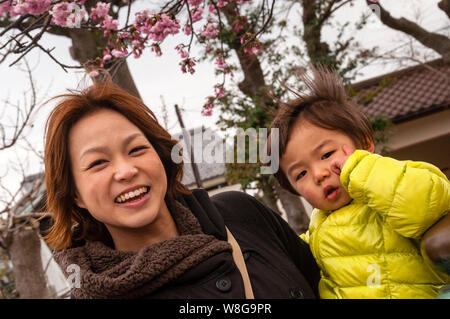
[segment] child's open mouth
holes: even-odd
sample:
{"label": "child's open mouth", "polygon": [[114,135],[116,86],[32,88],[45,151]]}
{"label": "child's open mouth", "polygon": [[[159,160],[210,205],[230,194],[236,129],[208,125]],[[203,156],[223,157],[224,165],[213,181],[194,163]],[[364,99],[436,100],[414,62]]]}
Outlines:
{"label": "child's open mouth", "polygon": [[330,186],[327,186],[324,190],[325,195],[326,199],[331,200],[335,198],[338,194],[339,188]]}

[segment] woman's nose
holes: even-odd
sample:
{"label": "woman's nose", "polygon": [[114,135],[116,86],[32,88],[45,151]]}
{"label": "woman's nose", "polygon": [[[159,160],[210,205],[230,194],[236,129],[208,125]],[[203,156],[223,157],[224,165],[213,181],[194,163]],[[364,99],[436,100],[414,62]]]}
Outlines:
{"label": "woman's nose", "polygon": [[138,170],[136,167],[128,163],[124,162],[123,162],[118,165],[114,174],[114,178],[118,181],[126,181],[130,180],[137,174]]}

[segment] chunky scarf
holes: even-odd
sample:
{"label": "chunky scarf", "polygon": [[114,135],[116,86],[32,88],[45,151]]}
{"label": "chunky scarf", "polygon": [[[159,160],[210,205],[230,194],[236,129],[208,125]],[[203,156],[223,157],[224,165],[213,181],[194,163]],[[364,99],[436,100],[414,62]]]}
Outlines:
{"label": "chunky scarf", "polygon": [[72,294],[76,299],[91,298],[138,298],[149,294],[166,284],[176,279],[186,271],[212,256],[223,251],[230,251],[231,247],[227,242],[219,240],[213,236],[204,234],[197,219],[188,208],[175,201],[167,204],[177,226],[180,236],[148,246],[137,252],[126,252],[114,250],[100,242],[86,242],[83,246],[68,249],[54,254],[54,258],[64,271],[71,264],[79,265],[81,282],[80,288],[72,287]]}

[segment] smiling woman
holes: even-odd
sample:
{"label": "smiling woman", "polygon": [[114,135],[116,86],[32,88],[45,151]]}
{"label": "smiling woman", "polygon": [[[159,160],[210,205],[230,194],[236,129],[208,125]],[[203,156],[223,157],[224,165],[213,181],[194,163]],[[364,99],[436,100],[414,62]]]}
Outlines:
{"label": "smiling woman", "polygon": [[210,197],[205,190],[188,191],[181,183],[183,163],[177,164],[171,160],[172,148],[178,143],[157,122],[152,111],[139,100],[111,83],[97,83],[83,91],[59,96],[62,100],[51,113],[46,126],[45,160],[47,195],[47,210],[52,213],[53,224],[45,238],[54,252],[55,259],[66,273],[76,265],[79,272],[78,285],[72,288],[72,298],[246,298],[315,298],[319,276],[318,268],[308,248],[282,218],[250,196],[241,192],[227,192]]}
{"label": "smiling woman", "polygon": [[[127,202],[116,203],[116,198],[137,189],[141,186],[151,186],[146,184],[138,185],[133,178],[137,170],[129,160],[139,161],[142,166],[144,162],[148,177],[155,185],[145,197],[158,196],[158,200],[152,200],[153,207],[164,201],[164,197],[174,198],[176,194],[189,194],[188,190],[180,183],[183,167],[171,161],[171,149],[177,142],[158,123],[153,113],[139,100],[114,85],[95,85],[81,94],[67,94],[55,98],[65,98],[51,113],[46,126],[46,144],[45,155],[48,211],[54,212],[54,225],[46,238],[49,244],[56,249],[64,249],[72,244],[71,223],[72,218],[77,224],[77,237],[97,240],[112,241],[110,226],[101,219],[95,218],[103,211],[114,219],[114,212],[111,208],[124,209],[128,206],[139,204]],[[167,210],[167,208],[157,206],[152,210]],[[124,181],[114,184],[111,180]]]}

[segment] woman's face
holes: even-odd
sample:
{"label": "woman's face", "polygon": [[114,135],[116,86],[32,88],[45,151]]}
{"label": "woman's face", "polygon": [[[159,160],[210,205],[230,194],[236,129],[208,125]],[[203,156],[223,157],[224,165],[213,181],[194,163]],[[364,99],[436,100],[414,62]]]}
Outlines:
{"label": "woman's face", "polygon": [[167,188],[167,180],[163,165],[157,153],[140,129],[118,112],[107,109],[103,109],[82,118],[69,131],[69,148],[71,164],[71,170],[75,182],[77,194],[75,201],[79,207],[87,209],[95,219],[105,224],[112,236],[119,231],[147,228],[169,217],[163,215],[169,214],[164,200]]}

